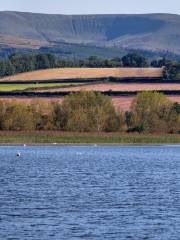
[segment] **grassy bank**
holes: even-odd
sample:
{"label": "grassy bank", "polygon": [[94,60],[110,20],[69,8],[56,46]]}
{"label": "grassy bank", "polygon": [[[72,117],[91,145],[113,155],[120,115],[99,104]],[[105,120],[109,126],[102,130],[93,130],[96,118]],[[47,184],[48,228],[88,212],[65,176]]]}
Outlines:
{"label": "grassy bank", "polygon": [[53,143],[62,144],[180,144],[180,135],[146,135],[132,134],[110,133],[104,133],[100,134],[96,133],[81,133],[59,132],[46,131],[40,132],[6,132],[2,131],[4,132],[0,132],[0,144],[25,144],[23,143],[30,144],[49,144]]}

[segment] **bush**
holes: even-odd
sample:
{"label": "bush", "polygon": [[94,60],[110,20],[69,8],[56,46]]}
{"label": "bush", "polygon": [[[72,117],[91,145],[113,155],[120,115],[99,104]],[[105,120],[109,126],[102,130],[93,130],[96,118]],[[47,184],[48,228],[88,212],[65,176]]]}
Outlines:
{"label": "bush", "polygon": [[99,93],[91,92],[81,92],[79,93],[72,94],[66,97],[62,105],[63,114],[66,118],[66,122],[65,127],[66,130],[83,132],[86,131],[99,131],[97,132],[106,131],[115,131],[119,128],[118,117],[110,99],[110,98]]}
{"label": "bush", "polygon": [[138,94],[134,101],[132,105],[132,114],[130,124],[130,129],[135,129],[139,130],[150,133],[159,133],[157,132],[166,133],[173,133],[178,131],[179,125],[179,115],[173,109],[173,103],[167,99],[165,95],[155,92],[145,92]]}
{"label": "bush", "polygon": [[33,114],[31,108],[24,105],[16,104],[12,105],[11,105],[7,108],[6,112],[3,117],[2,125],[2,129],[5,130],[13,130],[17,131],[24,130],[31,130],[35,129],[34,124],[33,118]]}
{"label": "bush", "polygon": [[124,131],[143,133],[141,132],[152,133],[180,133],[180,104],[171,102],[162,94],[155,92],[144,92],[137,95],[133,102],[131,112],[117,112],[112,104],[111,98],[95,92],[91,92],[84,91],[66,96],[62,104],[58,103],[51,103],[35,100],[30,103],[32,104],[22,104],[15,102],[10,102],[0,101],[0,130],[24,131],[37,130],[57,130],[83,132],[114,132],[112,131],[126,132]]}

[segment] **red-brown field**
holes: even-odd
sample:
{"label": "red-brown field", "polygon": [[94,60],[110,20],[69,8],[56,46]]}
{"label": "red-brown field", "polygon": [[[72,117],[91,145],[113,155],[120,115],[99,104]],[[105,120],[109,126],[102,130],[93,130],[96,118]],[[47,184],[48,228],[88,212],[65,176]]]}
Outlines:
{"label": "red-brown field", "polygon": [[[32,97],[1,97],[0,100],[13,102],[17,101],[16,102],[29,104],[33,101],[39,100],[42,101],[46,102],[47,104],[51,102],[58,102],[62,103],[63,99],[62,97],[42,97],[30,98]],[[119,97],[112,97],[112,99],[113,105],[117,108],[115,109],[119,109],[123,111],[127,111],[130,110],[131,105],[134,98],[135,97],[121,96]],[[180,103],[180,96],[175,96],[176,95],[172,96],[167,96],[169,100]]]}
{"label": "red-brown field", "polygon": [[44,92],[48,92],[75,91],[85,90],[90,91],[98,91],[102,92],[111,90],[114,91],[148,91],[169,90],[180,90],[180,84],[166,83],[100,83],[96,84],[91,84],[79,86],[64,87],[60,87],[44,90],[35,90],[37,91]]}
{"label": "red-brown field", "polygon": [[[118,109],[125,111],[126,111],[130,110],[132,102],[134,98],[135,97],[128,97],[124,96],[126,97],[112,97],[112,101],[114,106]],[[167,96],[169,100],[171,100],[173,102],[178,102],[180,105],[180,96]]]}
{"label": "red-brown field", "polygon": [[114,106],[116,107],[114,108],[124,111],[129,111],[131,107],[132,102],[134,98],[135,97],[128,97],[124,96],[126,97],[112,97],[112,101]]}

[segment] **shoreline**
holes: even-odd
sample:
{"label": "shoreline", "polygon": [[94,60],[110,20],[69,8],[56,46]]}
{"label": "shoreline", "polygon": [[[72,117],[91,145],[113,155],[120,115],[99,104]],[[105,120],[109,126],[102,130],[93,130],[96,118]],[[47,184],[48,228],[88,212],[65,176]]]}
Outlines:
{"label": "shoreline", "polygon": [[71,147],[69,146],[76,147],[98,147],[102,146],[106,147],[111,146],[128,147],[141,147],[145,146],[150,147],[171,146],[180,146],[180,143],[54,143],[35,143],[31,142],[33,143],[0,143],[0,147],[17,147],[15,146],[22,147],[60,147]]}
{"label": "shoreline", "polygon": [[72,132],[44,131],[22,132],[14,132],[0,131],[0,146],[11,145],[20,145],[24,144],[31,145],[50,145],[54,146],[59,145],[92,145],[96,144],[101,145],[153,145],[172,144],[170,145],[180,144],[180,134],[152,134],[122,133],[118,132],[112,133],[82,133]]}

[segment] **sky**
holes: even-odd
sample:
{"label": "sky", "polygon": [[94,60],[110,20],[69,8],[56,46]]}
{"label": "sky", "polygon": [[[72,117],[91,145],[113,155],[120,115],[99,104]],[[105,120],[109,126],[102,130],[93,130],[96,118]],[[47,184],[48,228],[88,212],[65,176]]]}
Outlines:
{"label": "sky", "polygon": [[0,11],[8,10],[9,11],[35,12],[42,13],[70,14],[102,14],[104,13],[109,14],[113,14],[117,13],[121,14],[141,13],[169,13],[180,14],[180,0],[1,0]]}

